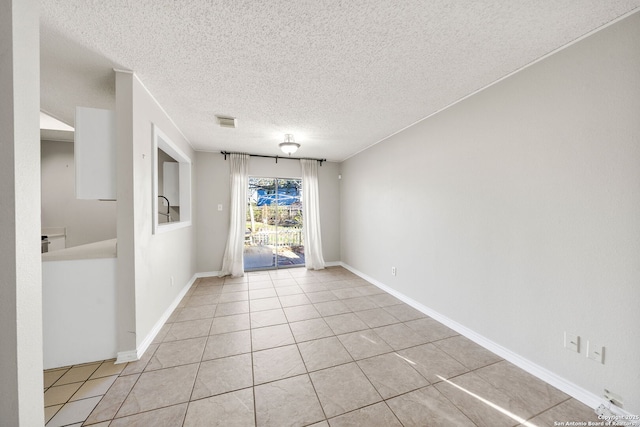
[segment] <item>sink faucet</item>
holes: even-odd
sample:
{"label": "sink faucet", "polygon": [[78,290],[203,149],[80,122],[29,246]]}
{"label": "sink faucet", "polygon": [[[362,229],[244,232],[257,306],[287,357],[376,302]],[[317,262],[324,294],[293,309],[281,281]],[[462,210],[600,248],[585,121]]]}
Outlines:
{"label": "sink faucet", "polygon": [[165,213],[158,212],[158,214],[162,215],[167,217],[167,222],[171,222],[170,209],[170,203],[168,199],[164,196],[158,196],[159,198],[163,198],[167,203],[167,212]]}

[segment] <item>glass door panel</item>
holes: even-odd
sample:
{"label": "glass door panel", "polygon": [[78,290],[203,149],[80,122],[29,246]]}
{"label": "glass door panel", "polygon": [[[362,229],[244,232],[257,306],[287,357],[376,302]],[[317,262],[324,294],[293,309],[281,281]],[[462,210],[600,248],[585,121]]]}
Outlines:
{"label": "glass door panel", "polygon": [[249,179],[247,225],[244,250],[244,258],[245,270],[257,270],[300,265],[304,265],[304,249],[302,239],[302,208],[300,199],[301,193],[301,180],[266,178],[259,178],[253,177]]}
{"label": "glass door panel", "polygon": [[272,178],[249,178],[247,224],[245,236],[244,255],[244,270],[249,270],[275,268],[276,264],[275,249],[275,221],[276,205],[274,204],[276,191],[276,180]]}
{"label": "glass door panel", "polygon": [[277,185],[278,189],[277,220],[278,225],[277,230],[277,261],[278,267],[300,265],[304,265],[304,252],[302,226],[303,225],[301,195],[301,180],[297,179],[277,179]]}

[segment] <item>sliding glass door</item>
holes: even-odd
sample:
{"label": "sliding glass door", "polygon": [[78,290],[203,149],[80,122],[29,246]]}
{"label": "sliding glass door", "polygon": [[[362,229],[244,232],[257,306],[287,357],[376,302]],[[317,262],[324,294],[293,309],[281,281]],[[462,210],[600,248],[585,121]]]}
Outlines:
{"label": "sliding glass door", "polygon": [[302,229],[303,223],[301,196],[302,181],[298,179],[267,178],[249,177],[247,222],[244,251],[244,263],[246,271],[264,269],[269,269],[304,265],[304,250]]}

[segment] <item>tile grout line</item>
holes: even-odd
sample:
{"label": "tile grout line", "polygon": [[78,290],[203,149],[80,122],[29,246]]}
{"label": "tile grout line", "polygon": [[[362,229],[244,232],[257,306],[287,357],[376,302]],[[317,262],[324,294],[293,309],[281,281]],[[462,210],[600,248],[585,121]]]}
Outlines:
{"label": "tile grout line", "polygon": [[[250,344],[251,358],[252,380],[252,392],[253,400],[254,422],[254,426],[258,425],[257,415],[258,415],[256,395],[255,365],[254,359],[253,336],[253,332],[251,310],[251,304],[249,301],[249,316]],[[273,283],[271,279],[270,277],[270,282]]]}
{"label": "tile grout line", "polygon": [[[73,365],[70,367],[65,367],[49,370],[51,371],[60,370],[64,370],[65,372],[59,377],[48,387],[43,391],[43,395],[48,390],[55,386],[58,380],[64,376],[73,366]],[[61,403],[63,404],[58,404],[46,406],[44,407],[45,411],[47,407],[51,407],[59,405],[61,406],[52,414],[50,418],[45,424],[46,426],[50,420],[54,418],[57,413],[63,408],[66,403]]]}
{"label": "tile grout line", "polygon": [[532,414],[532,415],[525,420],[525,422],[528,422],[536,417],[557,407],[573,399],[572,397],[567,395],[569,397],[568,398],[556,404],[537,413]]}
{"label": "tile grout line", "polygon": [[[479,427],[467,414],[446,395],[439,390],[436,386],[436,384],[441,383],[443,383],[443,381],[439,381],[439,382],[432,384],[431,386],[444,398],[455,408],[467,419],[474,425],[478,427]],[[457,375],[461,376],[473,371],[466,372],[468,373]],[[450,380],[456,377],[452,377],[447,380]]]}
{"label": "tile grout line", "polygon": [[[133,373],[129,375],[138,375],[138,376],[122,401],[118,406],[117,410],[114,413],[110,421],[111,422],[116,419],[117,419],[117,415],[135,387],[145,371],[146,368],[155,354],[160,345],[159,345],[151,352],[149,359],[143,367],[141,371],[137,373]],[[123,372],[129,364],[128,362],[123,371]],[[119,375],[122,376],[128,376],[126,375]],[[120,417],[123,418],[125,417]]]}
{"label": "tile grout line", "polygon": [[[324,420],[328,422],[328,418],[324,408],[321,402],[315,385],[311,377],[310,372],[300,350],[299,345],[296,341],[295,345],[306,372],[306,375],[310,382],[315,394],[316,398],[324,416]],[[321,422],[322,420],[321,421],[317,421],[317,422]],[[314,424],[316,423],[311,423]]]}
{"label": "tile grout line", "polygon": [[[203,359],[209,340],[211,330],[213,326],[213,317],[210,325],[207,336],[199,360],[194,379],[189,396],[186,403],[187,405],[183,418],[182,423],[184,425],[189,408],[193,395],[196,385],[201,366]],[[214,316],[217,309],[217,304],[214,310]]]}
{"label": "tile grout line", "polygon": [[[47,407],[61,405],[51,417],[45,424],[46,426],[50,421],[54,419],[57,414],[63,409],[65,405],[71,403],[71,399],[82,387],[104,362],[103,362],[99,363],[95,370],[90,373],[86,380],[71,383],[63,384],[56,386],[55,384],[74,368],[93,364],[96,362],[91,362],[86,364],[72,365],[67,369],[65,373],[58,378],[47,390],[48,390],[54,387],[60,387],[73,384],[82,383],[74,393],[64,402],[60,404],[51,405]],[[80,399],[77,401],[84,400],[84,399]],[[47,406],[44,407],[46,410]],[[96,397],[95,395],[91,397]]]}
{"label": "tile grout line", "polygon": [[255,388],[256,387],[255,380],[255,364],[254,360],[253,339],[253,333],[251,312],[251,303],[249,306],[250,311],[249,315],[250,347],[251,360],[252,378],[252,391],[253,401],[254,421],[254,425],[257,426],[257,410]]}

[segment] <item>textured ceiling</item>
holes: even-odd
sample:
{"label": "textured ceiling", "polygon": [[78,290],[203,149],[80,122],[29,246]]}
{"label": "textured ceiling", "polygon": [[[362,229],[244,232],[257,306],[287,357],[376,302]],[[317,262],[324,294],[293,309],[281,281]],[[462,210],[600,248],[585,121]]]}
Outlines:
{"label": "textured ceiling", "polygon": [[[220,149],[265,154],[279,154],[278,145],[285,133],[293,133],[302,146],[296,155],[340,161],[629,12],[640,7],[640,0],[526,0],[463,1],[287,0],[259,1],[171,0],[42,0],[41,27],[42,109],[72,125],[75,105],[114,108],[114,67],[133,70],[168,113],[197,150],[215,151]],[[219,128],[215,114],[238,117],[238,129]]]}

